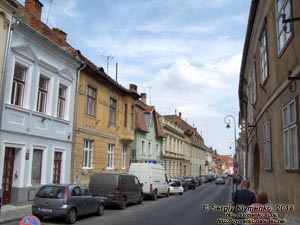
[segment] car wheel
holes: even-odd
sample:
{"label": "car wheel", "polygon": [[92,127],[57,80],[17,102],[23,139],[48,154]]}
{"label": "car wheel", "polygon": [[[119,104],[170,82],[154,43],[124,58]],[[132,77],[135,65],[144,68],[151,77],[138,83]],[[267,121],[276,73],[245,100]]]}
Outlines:
{"label": "car wheel", "polygon": [[169,188],[166,194],[166,197],[169,197],[170,195],[170,191]]}
{"label": "car wheel", "polygon": [[70,209],[70,210],[67,214],[65,219],[66,223],[72,224],[76,222],[76,220],[77,214],[75,209],[73,208],[74,209]]}
{"label": "car wheel", "polygon": [[178,193],[181,195],[183,195],[183,192],[180,192],[182,193]]}
{"label": "car wheel", "polygon": [[142,204],[143,202],[144,197],[142,193],[141,196],[138,202],[138,204]]}
{"label": "car wheel", "polygon": [[121,201],[119,205],[120,209],[122,210],[126,208],[126,199],[123,197],[121,200]]}
{"label": "car wheel", "polygon": [[105,209],[104,204],[101,203],[98,208],[96,213],[98,217],[99,216],[103,216],[104,214],[104,207]]}
{"label": "car wheel", "polygon": [[157,198],[157,192],[156,189],[152,195],[152,200],[154,200],[154,202]]}

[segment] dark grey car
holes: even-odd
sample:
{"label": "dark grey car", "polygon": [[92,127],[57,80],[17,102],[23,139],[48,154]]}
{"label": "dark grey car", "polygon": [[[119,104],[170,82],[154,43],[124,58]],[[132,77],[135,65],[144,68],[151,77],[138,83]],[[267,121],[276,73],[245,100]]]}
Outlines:
{"label": "dark grey car", "polygon": [[104,214],[105,198],[96,195],[87,187],[77,184],[67,184],[63,185],[59,184],[48,184],[44,185],[40,188],[35,196],[34,201],[32,205],[32,214],[38,217],[42,220],[44,216],[58,217],[64,217],[67,223],[75,223],[77,216],[94,213],[101,217]]}
{"label": "dark grey car", "polygon": [[123,174],[96,174],[91,177],[89,185],[90,189],[98,195],[101,196],[107,197],[107,204],[112,205],[118,205],[120,209],[125,209],[128,203],[135,203],[142,204],[144,196],[143,193],[142,185],[139,181],[137,177],[133,175]]}

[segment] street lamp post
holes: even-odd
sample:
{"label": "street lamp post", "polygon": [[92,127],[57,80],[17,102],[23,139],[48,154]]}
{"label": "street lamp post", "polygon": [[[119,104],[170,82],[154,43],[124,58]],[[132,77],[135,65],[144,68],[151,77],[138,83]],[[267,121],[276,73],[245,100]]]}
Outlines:
{"label": "street lamp post", "polygon": [[[233,161],[234,167],[236,162],[237,164],[237,160],[236,143],[236,122],[234,116],[230,115],[228,115],[224,117],[224,121],[226,124],[226,128],[229,129],[230,129],[230,124],[233,120],[234,132],[234,144],[233,148],[234,147],[233,151],[234,153]],[[232,187],[232,191],[234,194],[234,183]],[[234,174],[235,172],[235,167],[234,169]],[[236,188],[237,190],[237,187]]]}

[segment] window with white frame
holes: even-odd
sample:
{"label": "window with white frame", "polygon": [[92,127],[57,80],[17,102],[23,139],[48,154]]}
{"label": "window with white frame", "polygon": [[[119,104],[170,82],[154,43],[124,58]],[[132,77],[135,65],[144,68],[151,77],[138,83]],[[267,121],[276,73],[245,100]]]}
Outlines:
{"label": "window with white frame", "polygon": [[42,113],[46,113],[47,105],[48,87],[49,83],[49,79],[45,77],[41,76],[40,75],[39,84],[38,92],[37,107],[37,111]]}
{"label": "window with white frame", "polygon": [[117,101],[115,99],[111,98],[110,99],[110,109],[109,118],[109,122],[115,124],[116,122],[116,115]]}
{"label": "window with white frame", "polygon": [[87,114],[91,116],[95,116],[95,112],[96,96],[96,89],[92,88],[93,87],[88,86],[87,95]]}
{"label": "window with white frame", "polygon": [[26,83],[25,82],[27,70],[28,69],[18,64],[15,64],[14,73],[13,83],[12,90],[11,100],[11,104],[19,106],[22,106],[23,104],[24,92]]}
{"label": "window with white frame", "polygon": [[64,119],[65,114],[66,98],[66,93],[67,89],[65,85],[60,84],[59,87],[58,94],[58,98],[57,113],[57,117],[63,119]]}
{"label": "window with white frame", "polygon": [[264,168],[267,170],[271,170],[272,168],[272,157],[271,140],[271,124],[269,120],[268,122],[264,124],[263,130],[264,146]]}
{"label": "window with white frame", "polygon": [[111,144],[108,144],[107,159],[107,168],[109,169],[113,169],[114,167],[114,149],[115,145]]}
{"label": "window with white frame", "polygon": [[153,141],[149,140],[148,141],[147,151],[148,155],[152,155],[152,142]]}
{"label": "window with white frame", "polygon": [[291,23],[289,23],[283,24],[282,19],[283,21],[283,18],[287,19],[291,18],[291,1],[289,0],[277,0],[276,2],[277,28],[278,50],[280,53],[292,35]]}
{"label": "window with white frame", "polygon": [[261,82],[262,84],[265,83],[265,82],[268,77],[268,62],[267,45],[267,36],[266,29],[264,29],[264,30],[261,37],[260,44],[260,64]]}
{"label": "window with white frame", "polygon": [[157,156],[160,156],[160,146],[157,142],[156,144],[156,152]]}
{"label": "window with white frame", "polygon": [[141,140],[141,154],[143,155],[147,154],[146,153],[145,140]]}
{"label": "window with white frame", "polygon": [[94,145],[94,141],[90,140],[84,140],[83,157],[83,167],[86,168],[93,168],[93,157]]}
{"label": "window with white frame", "polygon": [[167,138],[163,138],[162,145],[162,150],[161,148],[163,155],[166,151],[167,145]]}
{"label": "window with white frame", "polygon": [[294,99],[284,107],[283,107],[282,111],[283,121],[283,127],[284,149],[284,155],[285,169],[292,170],[298,170],[299,168],[299,161],[298,144],[298,140],[297,119],[297,113],[296,100]]}
{"label": "window with white frame", "polygon": [[127,155],[127,145],[123,144],[122,151],[122,156],[121,167],[122,169],[126,169],[126,165]]}

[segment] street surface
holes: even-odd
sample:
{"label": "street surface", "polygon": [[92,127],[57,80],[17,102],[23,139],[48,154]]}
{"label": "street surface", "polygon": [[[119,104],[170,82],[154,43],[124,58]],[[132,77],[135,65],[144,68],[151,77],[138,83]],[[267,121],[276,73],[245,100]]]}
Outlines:
{"label": "street surface", "polygon": [[[172,195],[168,198],[164,197],[160,197],[155,201],[145,199],[142,205],[134,204],[129,205],[125,210],[120,210],[115,207],[110,207],[105,210],[104,216],[100,217],[96,216],[91,216],[79,217],[75,224],[78,225],[91,225],[95,224],[116,225],[213,225],[217,224],[216,220],[219,218],[225,218],[224,213],[219,212],[204,212],[202,209],[205,204],[210,206],[214,204],[223,206],[228,204],[230,201],[232,189],[231,182],[231,178],[228,178],[225,185],[217,185],[213,182],[203,184],[195,190],[190,190],[181,195]],[[43,220],[42,225],[52,225],[65,224],[63,219],[59,218],[51,218]],[[7,224],[10,225],[18,225],[19,221]]]}

